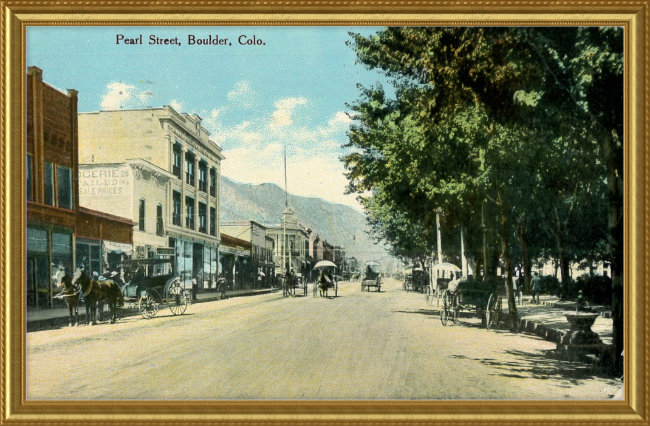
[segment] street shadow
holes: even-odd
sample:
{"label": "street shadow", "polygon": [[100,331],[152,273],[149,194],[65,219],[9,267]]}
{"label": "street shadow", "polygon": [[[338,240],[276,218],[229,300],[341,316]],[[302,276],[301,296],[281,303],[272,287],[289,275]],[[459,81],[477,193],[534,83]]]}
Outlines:
{"label": "street shadow", "polygon": [[401,310],[393,311],[391,312],[397,313],[414,314],[418,314],[428,316],[434,316],[439,317],[440,315],[440,310],[438,309],[432,308],[434,309],[423,309],[407,311],[408,310]]}
{"label": "street shadow", "polygon": [[516,357],[514,361],[506,361],[489,358],[473,358],[462,355],[452,355],[448,357],[452,359],[474,361],[495,369],[499,372],[493,374],[503,377],[515,379],[528,379],[533,378],[543,380],[561,380],[569,385],[565,387],[578,385],[585,381],[604,376],[599,374],[593,366],[577,361],[558,359],[555,350],[539,350],[532,352],[527,352],[515,350],[509,350],[502,353]]}

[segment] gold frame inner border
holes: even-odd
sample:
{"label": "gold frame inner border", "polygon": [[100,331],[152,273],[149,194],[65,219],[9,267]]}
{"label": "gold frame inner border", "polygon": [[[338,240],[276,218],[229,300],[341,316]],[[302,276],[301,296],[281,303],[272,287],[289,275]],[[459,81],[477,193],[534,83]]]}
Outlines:
{"label": "gold frame inner border", "polygon": [[[203,423],[215,421],[234,423],[264,422],[387,423],[576,423],[649,423],[647,362],[648,298],[646,289],[648,241],[646,225],[648,214],[646,199],[648,156],[645,146],[648,134],[648,51],[650,32],[647,2],[528,2],[508,1],[486,2],[376,1],[356,2],[284,1],[240,2],[169,1],[161,2],[131,1],[77,2],[2,1],[2,87],[3,119],[0,124],[4,145],[0,158],[3,175],[0,192],[5,208],[1,214],[0,228],[3,238],[0,254],[3,276],[1,291],[3,303],[0,319],[2,327],[2,422],[35,423]],[[24,182],[25,164],[25,36],[27,26],[72,26],[299,26],[532,26],[615,25],[625,27],[625,109],[625,338],[625,401],[254,401],[25,401],[25,295],[22,284],[25,270],[25,187],[9,182]]]}

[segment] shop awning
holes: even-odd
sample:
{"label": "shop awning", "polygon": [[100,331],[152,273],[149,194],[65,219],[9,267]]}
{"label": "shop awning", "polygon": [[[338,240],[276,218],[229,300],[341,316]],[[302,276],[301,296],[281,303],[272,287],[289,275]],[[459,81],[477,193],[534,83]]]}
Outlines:
{"label": "shop awning", "polygon": [[111,252],[120,254],[124,254],[128,256],[133,256],[133,249],[132,245],[123,243],[104,241],[103,244],[105,252]]}

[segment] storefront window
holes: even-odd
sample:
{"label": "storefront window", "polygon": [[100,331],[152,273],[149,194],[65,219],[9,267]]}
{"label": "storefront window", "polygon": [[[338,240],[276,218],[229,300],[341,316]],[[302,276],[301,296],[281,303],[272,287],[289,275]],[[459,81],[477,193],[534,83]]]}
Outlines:
{"label": "storefront window", "polygon": [[44,230],[28,228],[27,231],[27,251],[37,253],[43,254],[47,254],[48,250],[48,240],[47,231]]}
{"label": "storefront window", "polygon": [[31,154],[27,154],[26,175],[27,173],[26,180],[27,178],[26,187],[26,197],[28,201],[33,201],[33,157]]}
{"label": "storefront window", "polygon": [[57,198],[58,200],[57,205],[62,208],[73,209],[72,183],[72,173],[71,169],[61,166],[57,166]]}
{"label": "storefront window", "polygon": [[52,163],[45,162],[45,171],[44,175],[45,191],[45,204],[54,206],[54,183],[53,168]]}
{"label": "storefront window", "polygon": [[90,274],[97,272],[100,276],[103,272],[100,246],[100,242],[95,242],[81,241],[77,240],[76,245],[76,268],[80,267],[86,270]]}

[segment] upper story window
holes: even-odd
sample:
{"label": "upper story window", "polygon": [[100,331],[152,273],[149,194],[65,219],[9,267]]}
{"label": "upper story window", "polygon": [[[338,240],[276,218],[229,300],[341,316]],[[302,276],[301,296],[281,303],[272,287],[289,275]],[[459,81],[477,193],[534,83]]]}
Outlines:
{"label": "upper story window", "polygon": [[216,168],[212,167],[210,171],[210,195],[214,197],[216,196]]}
{"label": "upper story window", "polygon": [[198,208],[199,218],[199,232],[206,233],[207,233],[207,208],[206,204],[199,202]]}
{"label": "upper story window", "polygon": [[45,191],[44,198],[45,204],[53,206],[55,205],[54,192],[54,173],[53,175],[54,169],[52,163],[45,162],[44,177]]}
{"label": "upper story window", "polygon": [[207,192],[207,163],[203,160],[199,162],[199,190],[204,191],[202,192]]}
{"label": "upper story window", "polygon": [[210,235],[215,236],[216,234],[216,208],[212,207],[210,207]]}
{"label": "upper story window", "polygon": [[26,196],[28,201],[33,201],[33,157],[31,154],[27,154],[27,162],[26,166],[27,170],[26,169],[27,178],[26,187],[27,185],[26,192],[27,192]]}
{"label": "upper story window", "polygon": [[177,226],[181,226],[181,193],[176,191],[173,191],[173,224]]}
{"label": "upper story window", "polygon": [[182,169],[182,147],[180,143],[175,143],[173,147],[173,174],[180,179],[182,179],[181,171]]}
{"label": "upper story window", "polygon": [[161,236],[164,235],[163,209],[162,204],[158,204],[157,206],[156,215],[156,233]]}
{"label": "upper story window", "polygon": [[190,185],[195,186],[195,168],[194,164],[195,158],[193,154],[189,152],[187,152],[185,156],[186,162],[186,183]]}
{"label": "upper story window", "polygon": [[195,228],[194,223],[194,199],[190,197],[186,197],[185,199],[186,215],[186,227],[190,229],[194,229]]}
{"label": "upper story window", "polygon": [[139,202],[139,218],[138,222],[140,231],[145,231],[146,213],[146,203],[145,199],[140,199]]}
{"label": "upper story window", "polygon": [[72,170],[69,168],[61,166],[57,166],[57,196],[58,206],[63,208],[72,209],[73,207],[72,178]]}

